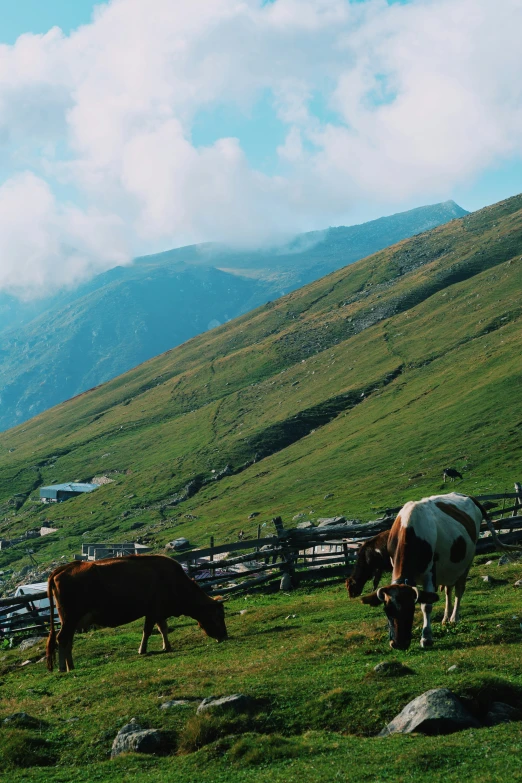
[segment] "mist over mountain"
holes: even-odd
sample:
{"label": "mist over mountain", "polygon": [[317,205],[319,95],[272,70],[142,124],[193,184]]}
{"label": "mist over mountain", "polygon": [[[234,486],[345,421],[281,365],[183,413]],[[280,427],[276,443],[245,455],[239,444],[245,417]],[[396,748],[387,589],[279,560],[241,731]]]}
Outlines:
{"label": "mist over mountain", "polygon": [[419,208],[356,226],[331,228],[298,236],[284,247],[254,251],[234,251],[215,244],[195,245],[137,259],[132,266],[113,268],[75,289],[58,291],[52,298],[22,302],[8,295],[0,294],[0,430],[12,427],[65,400],[113,378],[139,364],[200,334],[301,286],[397,242],[467,214],[453,201]]}

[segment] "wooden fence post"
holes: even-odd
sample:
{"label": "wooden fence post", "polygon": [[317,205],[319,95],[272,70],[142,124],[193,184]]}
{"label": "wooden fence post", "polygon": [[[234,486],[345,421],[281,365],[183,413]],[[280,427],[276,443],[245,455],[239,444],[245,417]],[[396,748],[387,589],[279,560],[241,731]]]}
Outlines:
{"label": "wooden fence post", "polygon": [[[214,536],[211,536],[210,539],[210,546],[211,550],[213,550],[214,546]],[[213,552],[211,552],[209,556],[209,560],[211,563],[214,559],[214,555]]]}
{"label": "wooden fence post", "polygon": [[517,494],[514,505],[515,507],[513,510],[512,515],[513,517],[518,515],[518,511],[522,504],[522,484],[519,482],[515,482],[514,487]]}

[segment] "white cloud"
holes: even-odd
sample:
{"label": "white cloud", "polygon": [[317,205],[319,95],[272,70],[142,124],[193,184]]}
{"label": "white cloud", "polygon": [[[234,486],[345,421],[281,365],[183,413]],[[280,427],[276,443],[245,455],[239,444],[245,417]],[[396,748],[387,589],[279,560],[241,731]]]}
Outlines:
{"label": "white cloud", "polygon": [[[521,0],[419,0],[390,6],[383,0],[351,3],[339,0],[190,0],[114,0],[107,6],[100,6],[92,23],[65,37],[56,27],[45,35],[24,35],[12,46],[0,46],[0,165],[6,172],[0,191],[0,288],[35,293],[53,278],[68,284],[141,253],[192,241],[219,240],[248,245],[300,230],[349,219],[351,204],[379,204],[385,210],[450,196],[451,189],[503,160],[522,154],[522,53],[518,38],[522,23]],[[255,170],[242,150],[242,139],[222,138],[200,149],[192,141],[193,120],[200,111],[231,104],[247,112],[267,90],[273,97],[274,110],[285,127],[285,142],[272,150],[280,171],[270,176]],[[330,115],[314,107],[319,92]]]}
{"label": "white cloud", "polygon": [[27,172],[10,178],[0,188],[0,288],[25,297],[55,293],[58,289],[78,283],[97,273],[127,261],[128,256],[122,220],[114,215],[102,214],[93,209],[83,211],[71,205],[59,205],[45,181]]}

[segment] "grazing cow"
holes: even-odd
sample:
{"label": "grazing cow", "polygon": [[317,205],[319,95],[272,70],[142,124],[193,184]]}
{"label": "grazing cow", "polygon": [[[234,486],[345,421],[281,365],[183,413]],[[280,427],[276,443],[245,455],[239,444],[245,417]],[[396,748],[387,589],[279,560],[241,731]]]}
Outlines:
{"label": "grazing cow", "polygon": [[456,478],[463,479],[462,474],[455,469],[451,468],[447,468],[443,470],[443,479],[446,484],[446,478],[448,478],[453,482]]}
{"label": "grazing cow", "polygon": [[[78,628],[94,624],[107,627],[115,627],[144,617],[145,621],[139,654],[146,654],[148,639],[156,623],[162,637],[164,651],[171,651],[171,646],[168,638],[167,617],[185,615],[196,620],[207,635],[220,641],[227,638],[223,605],[209,597],[198,585],[185,574],[180,564],[166,556],[158,555],[130,556],[106,559],[94,562],[73,562],[59,567],[52,572],[48,581],[48,594],[50,602],[50,630],[46,652],[47,668],[52,671],[57,641],[59,653],[59,671],[73,670],[72,649],[74,633]],[[54,600],[57,606],[62,628],[56,637],[53,616]]]}
{"label": "grazing cow", "polygon": [[358,552],[355,566],[352,574],[346,581],[346,585],[350,598],[354,598],[360,596],[366,583],[369,579],[373,578],[373,586],[376,590],[383,573],[392,571],[391,559],[387,549],[388,539],[390,530],[387,530],[380,533],[363,543]]}
{"label": "grazing cow", "polygon": [[[439,599],[435,590],[437,585],[445,586],[446,604],[443,622],[457,623],[459,619],[461,601],[465,588],[466,578],[473,559],[482,519],[485,518],[495,544],[502,551],[520,549],[502,544],[498,539],[490,518],[480,503],[473,498],[456,493],[434,496],[416,502],[410,501],[401,509],[390,531],[388,542],[388,550],[393,564],[392,583],[362,598],[362,602],[374,606],[383,605],[389,623],[390,647],[405,650],[410,646],[415,607],[419,602],[423,615],[423,625],[420,643],[422,647],[432,646],[431,616],[432,604]],[[451,591],[455,586],[455,605],[451,612]]]}

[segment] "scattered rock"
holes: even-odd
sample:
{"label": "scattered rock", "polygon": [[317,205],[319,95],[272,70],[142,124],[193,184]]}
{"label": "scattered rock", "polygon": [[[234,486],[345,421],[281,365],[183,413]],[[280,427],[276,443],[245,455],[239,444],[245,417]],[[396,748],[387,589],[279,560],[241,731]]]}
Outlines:
{"label": "scattered rock", "polygon": [[333,497],[334,497],[334,493],[330,492],[324,495],[324,500],[327,500]]}
{"label": "scattered rock", "polygon": [[189,700],[183,699],[179,699],[177,700],[171,700],[164,703],[160,705],[160,709],[165,710],[169,710],[176,707],[180,706],[184,706],[190,704]]}
{"label": "scattered rock", "polygon": [[131,752],[152,754],[159,751],[161,744],[161,736],[158,731],[151,729],[143,729],[138,723],[134,717],[130,722],[120,729],[114,740],[111,751],[111,758],[114,758],[122,754]]}
{"label": "scattered rock", "polygon": [[497,579],[489,575],[487,575],[482,577],[482,581],[488,584],[493,585],[503,585],[508,583],[508,580],[502,579]]}
{"label": "scattered rock", "polygon": [[522,587],[522,578],[521,580],[517,580],[514,584],[514,587]]}
{"label": "scattered rock", "polygon": [[448,689],[442,688],[429,690],[406,705],[404,709],[380,732],[379,736],[386,736],[397,733],[405,733],[418,732],[429,735],[447,734],[469,728],[479,728],[481,724],[468,711],[457,697]]}
{"label": "scattered rock", "polygon": [[40,720],[24,712],[19,712],[6,717],[3,721],[4,724],[12,726],[19,727],[34,728],[40,726]]}
{"label": "scattered rock", "polygon": [[489,709],[485,719],[485,724],[489,726],[497,725],[501,723],[505,723],[513,721],[518,721],[522,719],[522,711],[502,702],[493,702],[489,707]]}
{"label": "scattered rock", "polygon": [[459,668],[457,664],[455,664],[451,666],[447,669],[448,674],[449,673],[456,671]]}
{"label": "scattered rock", "polygon": [[253,519],[260,515],[260,512],[253,512],[249,514],[248,519]]}
{"label": "scattered rock", "polygon": [[338,525],[342,525],[346,523],[346,519],[343,515],[331,518],[322,518],[317,520],[318,524],[318,527],[334,526]]}
{"label": "scattered rock", "polygon": [[167,544],[166,548],[176,550],[174,551],[179,551],[190,547],[190,543],[188,539],[182,537],[172,541]]}
{"label": "scattered rock", "polygon": [[20,643],[19,648],[20,651],[24,651],[36,645],[41,642],[46,641],[46,637],[39,636],[37,637],[32,637],[25,639]]}
{"label": "scattered rock", "polygon": [[239,611],[239,614],[242,615],[246,614],[249,611],[246,609],[244,609]]}
{"label": "scattered rock", "polygon": [[414,674],[413,670],[398,661],[383,661],[376,665],[373,670],[378,675],[389,677],[397,677]]}
{"label": "scattered rock", "polygon": [[128,510],[127,510],[123,512],[122,511],[121,518],[124,519],[130,516],[131,514],[132,513]]}
{"label": "scattered rock", "polygon": [[245,712],[252,708],[253,704],[253,699],[243,694],[234,694],[218,698],[214,697],[208,697],[204,699],[198,707],[197,712],[199,714],[206,712],[213,711],[217,712],[231,709],[238,713]]}
{"label": "scattered rock", "polygon": [[307,515],[303,512],[301,512],[297,514],[292,518],[292,521],[297,521],[305,517]]}
{"label": "scattered rock", "polygon": [[22,667],[29,665],[34,662],[30,659],[28,659],[26,660],[19,665]]}
{"label": "scattered rock", "polygon": [[297,529],[309,529],[314,527],[314,526],[313,522],[309,521],[302,521],[297,524]]}
{"label": "scattered rock", "polygon": [[485,565],[491,565],[495,562],[493,560],[490,560],[486,561]]}

